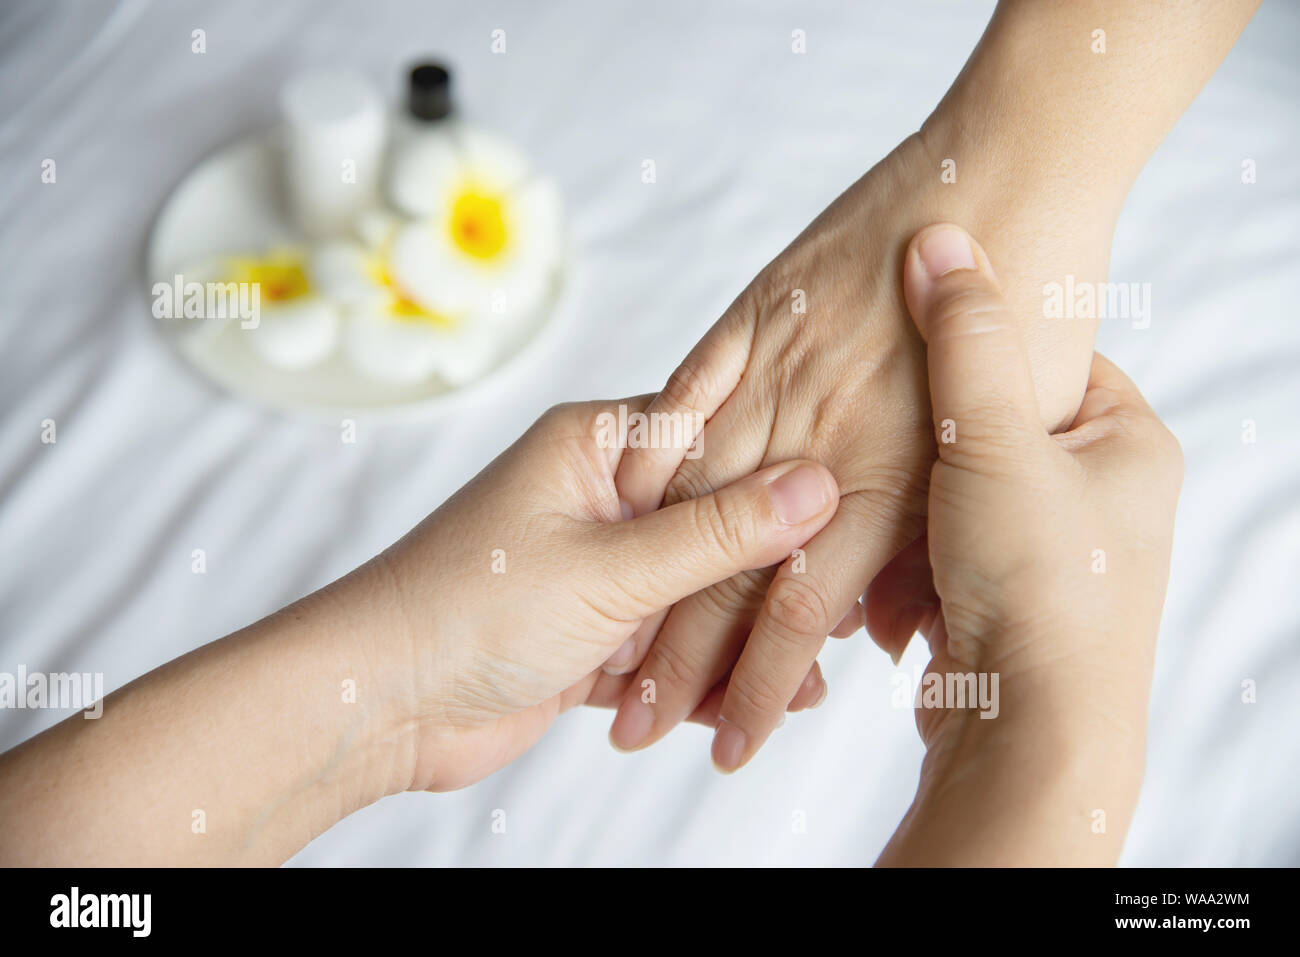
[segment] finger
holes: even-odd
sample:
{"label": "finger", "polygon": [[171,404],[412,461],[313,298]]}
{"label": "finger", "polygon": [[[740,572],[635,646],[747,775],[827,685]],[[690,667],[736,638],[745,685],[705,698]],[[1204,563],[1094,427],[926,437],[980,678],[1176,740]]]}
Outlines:
{"label": "finger", "polygon": [[642,622],[633,634],[604,664],[603,671],[609,675],[619,675],[628,674],[639,669],[648,651],[670,610],[666,608],[651,615]]}
{"label": "finger", "polygon": [[909,311],[927,345],[927,359],[933,412],[940,455],[945,460],[1004,449],[1018,441],[1030,442],[1045,434],[1040,420],[1023,333],[1003,296],[983,249],[963,230],[947,223],[922,228],[909,244],[904,264],[904,293]]}
{"label": "finger", "polygon": [[800,560],[787,561],[777,571],[751,633],[731,675],[713,745],[714,763],[725,772],[735,771],[753,756],[780,721],[781,715],[818,654],[831,628],[841,620],[884,564],[918,534],[917,520],[898,515],[880,516],[877,502],[859,492],[844,497],[832,523],[805,546]]}
{"label": "finger", "polygon": [[[693,707],[731,671],[771,578],[771,571],[761,570],[742,574],[685,598],[673,607],[657,633],[644,643],[644,632],[635,636],[640,668],[636,687],[648,680],[659,689],[653,703],[642,701],[643,693],[630,694],[612,724],[610,735],[614,746],[629,750],[652,743],[687,717]],[[706,425],[694,451],[707,454],[686,456],[661,495],[665,506],[701,497],[758,470],[764,463],[768,425],[775,413],[764,389],[737,389]],[[793,449],[789,456],[772,456],[769,463],[798,455]]]}
{"label": "finger", "polygon": [[702,496],[755,471],[763,466],[795,457],[799,453],[792,449],[788,455],[774,456],[765,460],[771,421],[775,413],[764,390],[742,387],[735,390],[726,403],[707,423],[694,450],[682,461],[663,491],[662,503],[667,505]]}
{"label": "finger", "polygon": [[897,664],[912,637],[939,604],[939,599],[934,589],[926,536],[922,535],[904,548],[885,565],[868,586],[864,600],[867,629],[873,640]]}
{"label": "finger", "polygon": [[1081,441],[1080,437],[1071,435],[1090,423],[1109,415],[1118,413],[1132,418],[1159,422],[1158,417],[1136,385],[1119,367],[1099,353],[1095,353],[1084,398],[1076,415],[1067,431],[1057,436],[1066,447]]}
{"label": "finger", "polygon": [[[633,682],[632,675],[611,675],[601,672],[594,672],[564,694],[565,708],[578,704],[600,708],[615,708],[622,701]],[[796,695],[787,708],[788,713],[819,707],[827,695],[827,687],[819,666],[815,663]],[[684,720],[713,729],[716,725],[726,687],[725,675]]]}
{"label": "finger", "polygon": [[763,569],[740,574],[689,596],[674,606],[652,645],[630,690],[620,706],[610,728],[610,743],[622,750],[633,750],[653,744],[683,720],[710,691],[725,680],[739,656],[772,577],[773,570]]}
{"label": "finger", "polygon": [[[1094,354],[1087,391],[1069,431],[1052,436],[1058,446],[1073,454],[1078,462],[1096,475],[1112,475],[1114,465],[1138,460],[1146,463],[1146,475],[1151,482],[1158,479],[1177,487],[1181,485],[1183,472],[1183,454],[1178,440],[1159,418],[1132,380],[1112,362],[1099,354]],[[1121,469],[1120,474],[1127,474],[1132,469]]]}
{"label": "finger", "polygon": [[[799,691],[786,708],[786,713],[791,713],[818,708],[825,700],[828,694],[828,688],[818,664],[814,663],[800,687]],[[725,679],[710,691],[685,721],[712,729],[716,727],[724,698],[727,683]]]}
{"label": "finger", "polygon": [[818,663],[814,662],[795,695],[786,707],[786,712],[794,712],[819,708],[828,695],[828,687]]}
{"label": "finger", "polygon": [[[706,426],[696,448],[709,448],[709,455],[684,459],[662,496],[665,506],[700,497],[756,471],[762,463],[763,447],[743,424],[750,418],[745,411],[747,403],[734,394],[725,406]],[[641,667],[649,650],[665,621],[666,610],[644,624],[618,651],[607,667],[612,673],[628,673]],[[700,695],[723,674],[721,670],[700,675],[701,686],[692,692]],[[713,613],[719,608],[709,602],[709,621],[703,625],[713,632],[721,624]],[[730,669],[734,656],[717,664],[717,669]],[[685,600],[691,603],[695,595]],[[700,615],[687,615],[696,619]]]}
{"label": "finger", "polygon": [[608,616],[617,620],[641,619],[685,597],[742,571],[773,565],[822,529],[834,514],[839,498],[835,479],[825,467],[809,461],[796,460],[767,468],[709,495],[664,508],[632,520],[595,526],[593,533],[601,540],[592,554],[595,565],[588,569],[593,580],[605,583]]}
{"label": "finger", "polygon": [[848,638],[865,624],[865,614],[863,605],[856,601],[850,610],[839,623],[830,631],[830,637],[841,638]]}
{"label": "finger", "polygon": [[691,714],[684,720],[688,723],[697,724],[711,729],[715,727],[725,691],[725,681],[712,688]]}
{"label": "finger", "polygon": [[[773,575],[768,569],[743,573],[676,603],[620,704],[610,729],[610,741],[619,750],[630,751],[650,746],[683,721],[693,721],[700,712],[700,703],[720,688],[725,689],[728,675],[739,656]],[[801,687],[788,704],[787,711],[813,706],[822,690]]]}
{"label": "finger", "polygon": [[[642,443],[628,449],[620,462],[616,478],[616,486],[628,517],[643,514],[657,508],[662,500],[664,489],[684,459],[689,448],[703,426],[722,406],[740,381],[747,363],[754,327],[753,316],[734,304],[689,353],[645,411],[653,435],[669,434],[682,437],[673,441]],[[668,429],[661,429],[652,423],[667,423]]]}

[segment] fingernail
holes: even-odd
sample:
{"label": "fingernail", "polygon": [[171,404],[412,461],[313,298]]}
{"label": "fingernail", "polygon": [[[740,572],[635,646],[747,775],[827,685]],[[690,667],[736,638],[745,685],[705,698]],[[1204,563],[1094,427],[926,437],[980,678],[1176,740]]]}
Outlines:
{"label": "fingernail", "polygon": [[634,510],[631,504],[620,497],[619,501],[620,509],[623,520],[629,520],[633,518],[635,514]]}
{"label": "fingernail", "polygon": [[746,745],[746,735],[742,729],[722,718],[718,723],[712,745],[712,759],[718,770],[724,773],[733,773],[740,765]]}
{"label": "fingernail", "polygon": [[829,505],[830,493],[821,471],[809,465],[801,465],[777,477],[768,487],[775,514],[782,523],[789,525],[801,524],[820,514]]}
{"label": "fingernail", "polygon": [[619,750],[628,751],[637,749],[650,733],[654,722],[654,713],[649,705],[637,698],[621,707],[610,730],[610,742]]}
{"label": "fingernail", "polygon": [[621,645],[607,660],[603,668],[606,674],[617,675],[625,671],[632,661],[635,651],[635,640],[630,638]]}
{"label": "fingernail", "polygon": [[809,710],[819,708],[824,703],[828,696],[828,686],[823,680],[821,693],[816,702],[811,705]]}
{"label": "fingernail", "polygon": [[890,647],[895,650],[890,652],[896,667],[899,663],[903,655],[925,614],[927,606],[923,603],[910,602],[902,606],[892,626],[890,636]]}
{"label": "fingernail", "polygon": [[[807,700],[807,696],[815,693],[816,686],[820,679],[815,670],[810,670],[806,675],[797,692],[791,700],[792,705],[797,701]],[[813,706],[810,704],[801,704],[798,708],[793,710],[800,711],[805,710]]]}
{"label": "fingernail", "polygon": [[918,244],[917,251],[931,279],[936,279],[955,270],[972,270],[976,268],[974,253],[969,239],[965,233],[953,226],[942,225],[928,231]]}

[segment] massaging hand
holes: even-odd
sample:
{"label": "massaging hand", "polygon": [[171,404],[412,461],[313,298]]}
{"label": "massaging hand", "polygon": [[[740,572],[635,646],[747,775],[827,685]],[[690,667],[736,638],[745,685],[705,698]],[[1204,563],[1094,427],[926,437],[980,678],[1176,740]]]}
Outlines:
{"label": "massaging hand", "polygon": [[956,674],[997,675],[995,706],[986,712],[939,697],[916,711],[927,753],[918,800],[882,860],[886,863],[1114,863],[1140,784],[1148,700],[1155,644],[1167,578],[1182,462],[1178,444],[1124,374],[1101,355],[1095,356],[1084,402],[1067,431],[1050,437],[1041,422],[1022,334],[982,249],[959,228],[940,224],[921,231],[906,251],[903,285],[908,308],[925,340],[938,459],[931,472],[927,538],[894,561],[868,593],[868,626],[891,651],[902,652],[889,626],[907,605],[921,616],[932,654],[926,681]]}
{"label": "massaging hand", "polygon": [[[421,718],[415,730],[415,788],[442,790],[464,786],[496,770],[533,744],[561,709],[584,702],[613,704],[629,681],[601,674],[600,665],[633,634],[640,622],[683,597],[741,571],[781,561],[830,521],[839,496],[832,476],[819,464],[792,462],[762,470],[716,492],[623,522],[613,479],[621,451],[601,428],[601,412],[617,413],[614,403],[588,403],[552,409],[517,444],[379,559],[390,572],[405,622],[398,659],[410,666],[410,680],[400,712]],[[815,705],[824,689],[811,684],[791,708]],[[716,718],[716,700],[695,716],[711,726]],[[641,411],[648,399],[627,400],[632,412]]]}
{"label": "massaging hand", "polygon": [[[834,513],[839,491],[824,466],[793,460],[760,471],[712,494],[631,520],[622,520],[613,479],[621,451],[599,417],[615,403],[586,403],[554,408],[500,457],[399,542],[348,575],[270,617],[168,663],[108,696],[98,721],[72,717],[0,757],[0,847],[0,864],[252,864],[281,862],[344,816],[388,794],[414,789],[447,790],[471,784],[511,761],[535,742],[563,708],[583,703],[612,704],[629,681],[601,673],[600,666],[652,614],[693,592],[742,571],[778,562],[826,525]],[[790,704],[795,709],[815,704],[825,689],[811,685]],[[704,703],[694,718],[713,725],[717,701]],[[626,400],[632,412],[641,411],[649,399]],[[200,813],[204,830],[190,829]]]}

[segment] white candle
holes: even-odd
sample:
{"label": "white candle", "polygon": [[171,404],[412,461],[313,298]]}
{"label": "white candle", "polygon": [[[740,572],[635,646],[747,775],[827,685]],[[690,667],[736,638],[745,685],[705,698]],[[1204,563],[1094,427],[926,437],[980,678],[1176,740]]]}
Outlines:
{"label": "white candle", "polygon": [[344,234],[359,212],[373,201],[376,194],[386,136],[383,98],[369,79],[355,72],[330,70],[304,73],[292,78],[281,91],[280,105],[285,131],[284,184],[290,212],[301,229],[312,239]]}

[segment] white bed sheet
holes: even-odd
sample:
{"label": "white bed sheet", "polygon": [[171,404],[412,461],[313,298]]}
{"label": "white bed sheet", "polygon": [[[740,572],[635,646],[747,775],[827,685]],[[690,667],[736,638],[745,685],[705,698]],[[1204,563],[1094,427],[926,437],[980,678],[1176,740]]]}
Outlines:
{"label": "white bed sheet", "polygon": [[[104,671],[108,689],[325,584],[403,533],[556,401],[652,391],[746,281],[836,194],[919,123],[950,82],[985,25],[991,2],[782,3],[370,3],[6,3],[0,26],[0,670]],[[520,140],[565,192],[578,267],[571,332],[507,388],[451,421],[361,429],[356,446],[341,444],[336,428],[293,422],[206,387],[163,347],[152,329],[141,257],[152,219],[170,188],[206,152],[271,120],[277,85],[297,68],[343,60],[396,87],[400,65],[427,52],[451,59],[466,112]],[[1111,278],[1152,283],[1154,324],[1142,333],[1108,323],[1100,347],[1130,372],[1184,443],[1188,467],[1153,700],[1147,783],[1124,858],[1127,864],[1300,864],[1300,712],[1292,697],[1300,683],[1300,335],[1300,123],[1300,5],[1271,0],[1142,175],[1121,218]],[[792,718],[744,773],[724,779],[710,769],[707,733],[690,727],[640,755],[618,755],[607,744],[608,711],[569,714],[531,754],[479,785],[454,795],[393,797],[355,815],[299,853],[293,864],[869,864],[909,803],[922,753],[910,712],[889,707],[891,664],[861,636],[829,644],[821,659],[832,693],[823,709]],[[0,712],[0,749],[14,745],[63,716],[54,712]],[[57,160],[57,184],[41,185],[40,162]],[[659,182],[642,185],[640,162],[655,158]],[[190,573],[193,548],[207,551],[207,575]],[[807,55],[789,52],[793,29],[807,31]],[[491,30],[506,30],[507,54],[489,52]],[[57,444],[39,442],[43,419],[57,420]],[[1239,181],[1244,158],[1256,161],[1258,183]],[[1242,680],[1257,681],[1258,703],[1241,702]],[[191,53],[193,29],[206,30],[207,54]],[[1257,422],[1258,442],[1242,443],[1242,420]],[[506,810],[506,834],[491,831],[493,810]],[[806,815],[807,833],[792,833],[794,812]],[[902,666],[924,663],[918,641]]]}

